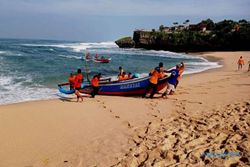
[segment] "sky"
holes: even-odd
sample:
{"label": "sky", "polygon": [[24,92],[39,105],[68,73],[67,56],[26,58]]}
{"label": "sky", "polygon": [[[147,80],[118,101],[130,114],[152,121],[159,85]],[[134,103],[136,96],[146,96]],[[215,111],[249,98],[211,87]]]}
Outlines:
{"label": "sky", "polygon": [[125,36],[132,36],[135,29],[158,29],[159,25],[171,26],[173,22],[183,23],[188,18],[191,23],[196,23],[204,19],[210,18],[217,22],[226,19],[232,19],[237,21],[243,19],[250,21],[250,0],[170,0],[85,0],[0,0],[0,38],[49,39],[90,42],[113,41]]}

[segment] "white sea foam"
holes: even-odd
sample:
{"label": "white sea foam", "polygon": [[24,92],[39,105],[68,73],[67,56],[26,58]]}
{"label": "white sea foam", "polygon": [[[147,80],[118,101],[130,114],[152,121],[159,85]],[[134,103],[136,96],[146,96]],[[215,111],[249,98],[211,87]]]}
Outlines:
{"label": "white sea foam", "polygon": [[[47,88],[43,86],[39,85],[32,86],[24,86],[24,82],[27,85],[27,82],[32,82],[32,79],[26,76],[15,78],[10,76],[2,76],[1,74],[0,79],[0,92],[1,90],[0,97],[0,104],[5,104],[21,102],[28,101],[38,100],[45,99],[50,99],[58,97],[56,96],[57,90],[55,89]],[[18,82],[15,82],[14,79],[24,79],[22,78],[26,78],[26,80]]]}
{"label": "white sea foam", "polygon": [[82,59],[82,57],[71,55],[57,55],[60,57],[72,59]]}
{"label": "white sea foam", "polygon": [[80,52],[90,48],[117,48],[118,46],[113,42],[102,42],[98,43],[71,43],[55,44],[22,44],[25,46],[32,46],[49,47],[66,48],[72,49],[72,50],[76,52]]}
{"label": "white sea foam", "polygon": [[0,54],[5,54],[7,52],[5,51],[0,51]]}

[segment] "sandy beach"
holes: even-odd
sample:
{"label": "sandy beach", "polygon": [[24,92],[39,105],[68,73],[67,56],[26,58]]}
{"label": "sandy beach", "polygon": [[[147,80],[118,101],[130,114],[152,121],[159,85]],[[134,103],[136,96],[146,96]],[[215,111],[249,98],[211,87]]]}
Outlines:
{"label": "sandy beach", "polygon": [[[75,98],[28,102],[0,106],[0,167],[75,167],[96,166],[100,167],[115,166],[123,167],[146,166],[164,167],[169,166],[246,166],[250,165],[250,72],[247,71],[250,52],[211,52],[197,54],[210,59],[219,60],[223,67],[196,74],[184,76],[175,94],[165,99],[159,98],[160,94],[153,99],[143,99],[139,97],[122,97],[98,96],[94,99],[85,97],[83,103],[77,103]],[[241,55],[245,61],[244,69],[238,72],[236,62]]]}

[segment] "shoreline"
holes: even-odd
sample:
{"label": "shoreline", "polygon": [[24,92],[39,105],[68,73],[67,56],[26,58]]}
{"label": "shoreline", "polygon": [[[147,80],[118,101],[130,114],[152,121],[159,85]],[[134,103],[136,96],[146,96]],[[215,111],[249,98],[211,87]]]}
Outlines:
{"label": "shoreline", "polygon": [[[184,74],[186,77],[202,73],[205,73],[213,70],[217,70],[221,68],[223,68],[224,64],[223,66],[223,59],[211,56],[206,56],[207,53],[212,53],[210,52],[199,52],[195,53],[197,52],[191,53],[191,52],[187,54],[186,53],[182,53],[190,56],[195,56],[204,58],[210,62],[216,62],[217,64],[217,61],[219,65],[222,65],[222,67],[212,67],[203,71],[199,72],[190,73],[186,74]],[[22,103],[36,102],[39,102],[55,100],[60,100],[60,97],[54,97],[56,98],[41,99],[33,100],[29,100],[25,101],[17,102],[6,103],[0,104],[0,108],[2,106],[14,105]],[[57,90],[58,92],[58,89],[54,89]],[[56,95],[54,96],[59,96],[57,95]]]}
{"label": "shoreline", "polygon": [[[188,164],[194,166],[201,166],[208,165],[212,166],[249,165],[250,139],[250,73],[246,71],[246,65],[242,71],[236,71],[235,63],[241,55],[247,59],[250,52],[216,52],[205,55],[223,58],[224,67],[222,68],[187,76],[182,79],[175,94],[165,99],[160,98],[146,99],[131,97],[99,96],[95,98],[85,98],[82,103],[75,103],[76,99],[53,100],[29,102],[0,106],[0,158],[1,156],[0,166],[10,167],[15,166],[31,166],[38,167],[42,166],[55,167],[70,166],[74,167],[89,166],[118,166],[116,167],[146,165],[162,166]],[[204,153],[221,153],[226,152],[239,152],[240,156],[218,158],[200,157]]]}

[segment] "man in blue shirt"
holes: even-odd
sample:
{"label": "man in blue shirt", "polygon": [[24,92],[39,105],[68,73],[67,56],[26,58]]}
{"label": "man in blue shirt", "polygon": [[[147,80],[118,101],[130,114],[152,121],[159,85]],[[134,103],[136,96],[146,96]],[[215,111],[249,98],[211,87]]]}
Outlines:
{"label": "man in blue shirt", "polygon": [[176,65],[176,68],[168,71],[164,71],[167,73],[171,73],[170,77],[167,79],[167,89],[162,95],[162,97],[166,97],[166,95],[172,94],[175,90],[175,86],[177,82],[177,79],[179,75],[179,71],[178,68],[179,70],[179,65]]}

